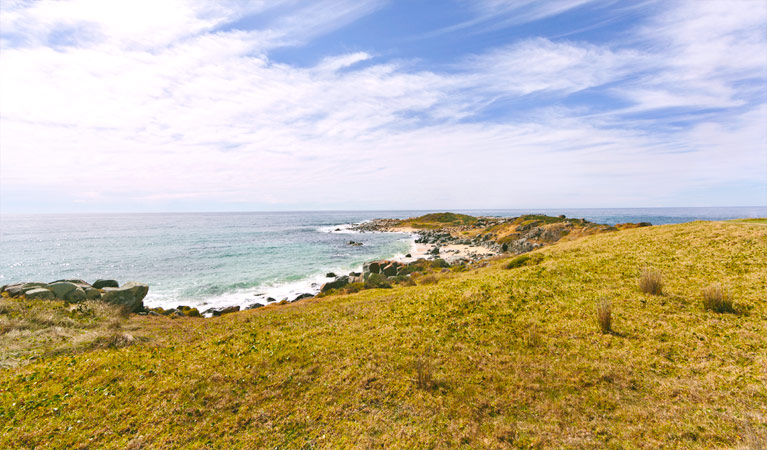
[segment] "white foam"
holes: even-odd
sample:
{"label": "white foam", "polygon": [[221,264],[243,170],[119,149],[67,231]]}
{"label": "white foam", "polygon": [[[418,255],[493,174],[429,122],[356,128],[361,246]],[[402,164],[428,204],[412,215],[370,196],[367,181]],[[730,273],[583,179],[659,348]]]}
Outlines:
{"label": "white foam", "polygon": [[[268,282],[259,286],[240,289],[200,299],[194,299],[187,297],[180,293],[153,293],[150,287],[150,292],[143,302],[148,308],[161,307],[167,309],[185,305],[197,308],[202,312],[208,309],[235,306],[239,306],[244,309],[256,303],[264,305],[285,300],[291,301],[302,294],[309,294],[316,295],[323,284],[333,280],[324,275],[331,272],[340,275],[345,275],[351,272],[362,272],[362,265],[350,268],[336,267],[319,271],[305,278],[292,281]],[[397,233],[407,237],[410,241],[410,251],[411,257],[407,258],[404,253],[398,254],[388,259],[404,262],[414,261],[427,256],[425,252],[429,248],[423,244],[416,244],[417,235],[408,233]],[[320,227],[317,231],[344,234],[356,234],[360,232],[352,229],[356,224],[344,224],[332,226]]]}

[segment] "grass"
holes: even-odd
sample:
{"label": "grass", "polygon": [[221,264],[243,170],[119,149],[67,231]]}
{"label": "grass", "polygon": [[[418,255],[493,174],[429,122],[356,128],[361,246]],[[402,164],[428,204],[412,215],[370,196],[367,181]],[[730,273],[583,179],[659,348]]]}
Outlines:
{"label": "grass", "polygon": [[652,268],[643,268],[640,275],[639,286],[642,292],[653,295],[662,295],[663,287],[663,278],[662,273],[660,270]]}
{"label": "grass", "polygon": [[702,291],[704,309],[720,313],[735,313],[734,303],[730,290],[718,283],[716,283],[709,286]]}
{"label": "grass", "polygon": [[[106,333],[129,333],[136,338],[130,346],[95,346],[25,354],[36,357],[0,371],[0,448],[143,449],[168,448],[297,448],[632,449],[700,449],[747,448],[767,433],[767,307],[764,296],[767,277],[767,228],[754,223],[698,223],[638,228],[562,242],[532,253],[541,255],[540,263],[505,271],[509,259],[497,259],[484,268],[440,274],[438,284],[372,290],[250,310],[211,319],[132,316],[114,330],[104,325]],[[713,314],[701,307],[701,290],[716,280],[725,280],[748,314]],[[664,295],[651,302],[637,290],[637,267],[653,267],[663,272]],[[604,334],[594,323],[594,305],[602,298],[610,299],[612,320],[622,333]]]}
{"label": "grass", "polygon": [[72,305],[62,300],[48,301],[13,299],[4,294],[0,298],[0,367],[14,367],[38,359],[64,352],[82,352],[98,345],[113,334],[113,330],[120,329],[129,316],[123,308],[113,305],[92,301]]}
{"label": "grass", "polygon": [[742,219],[737,219],[730,221],[733,222],[740,223],[761,224],[767,224],[767,218],[746,218]]}
{"label": "grass", "polygon": [[478,219],[472,216],[447,212],[443,213],[433,213],[414,218],[407,219],[400,221],[400,226],[422,229],[436,229],[448,226],[467,226],[474,225]]}
{"label": "grass", "polygon": [[597,314],[597,321],[601,330],[602,334],[608,334],[612,333],[612,307],[611,303],[607,300],[602,300],[597,306],[596,312]]}

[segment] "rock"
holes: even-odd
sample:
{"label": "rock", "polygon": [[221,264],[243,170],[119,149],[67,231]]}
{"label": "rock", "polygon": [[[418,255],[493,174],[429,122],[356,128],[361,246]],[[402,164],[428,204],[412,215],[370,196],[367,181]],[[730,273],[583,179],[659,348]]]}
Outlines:
{"label": "rock", "polygon": [[183,305],[181,305],[176,308],[176,312],[184,316],[189,317],[201,317],[201,315],[198,309],[189,306]]}
{"label": "rock", "polygon": [[397,272],[397,264],[396,262],[392,262],[383,268],[383,274],[388,277],[389,276],[396,276]]}
{"label": "rock", "polygon": [[263,307],[264,305],[260,303],[254,303],[250,305],[249,305],[244,309],[248,310],[255,309]]}
{"label": "rock", "polygon": [[355,246],[362,246],[363,244],[364,243],[354,241],[350,241],[349,240],[348,245]]}
{"label": "rock", "polygon": [[26,292],[25,295],[27,299],[54,300],[55,296],[53,292],[49,290],[44,288],[38,287],[39,288],[32,289]]}
{"label": "rock", "polygon": [[380,273],[380,270],[381,266],[379,262],[375,261],[374,262],[366,263],[363,267],[363,272],[376,273]]}
{"label": "rock", "polygon": [[22,291],[25,292],[40,287],[47,288],[48,284],[49,283],[39,282],[28,282],[22,284]]}
{"label": "rock", "polygon": [[276,300],[275,298],[271,297],[267,297],[266,301],[269,303],[270,302],[275,302]]}
{"label": "rock", "polygon": [[[159,313],[152,310],[151,310],[146,314],[153,316],[161,316],[163,315]],[[141,314],[140,312],[139,314]]]}
{"label": "rock", "polygon": [[434,255],[439,255],[440,253],[440,247],[436,246],[435,247],[428,251],[427,254]]}
{"label": "rock", "polygon": [[333,272],[328,272],[325,276],[328,278],[335,278],[337,275]]}
{"label": "rock", "polygon": [[101,293],[99,290],[92,287],[88,287],[84,289],[86,295],[86,299],[90,300],[94,300],[102,298],[101,297]]}
{"label": "rock", "polygon": [[102,301],[109,303],[121,305],[125,306],[129,311],[134,312],[143,310],[143,299],[147,294],[149,287],[144,284],[133,282],[129,282],[120,287],[105,287],[102,296]]}
{"label": "rock", "polygon": [[321,288],[321,292],[326,292],[333,289],[338,289],[345,286],[349,284],[349,276],[342,276],[331,282],[323,284]]}
{"label": "rock", "polygon": [[17,297],[22,295],[23,293],[23,289],[22,291],[23,284],[19,283],[18,284],[8,285],[4,286],[3,292],[7,292],[11,297]]}
{"label": "rock", "polygon": [[302,300],[306,298],[312,298],[315,296],[313,295],[308,293],[304,293],[299,295],[291,302],[296,302]]}
{"label": "rock", "polygon": [[110,288],[117,288],[119,287],[119,283],[115,280],[107,279],[99,279],[94,282],[92,286],[97,289],[101,289],[109,287]]}
{"label": "rock", "polygon": [[62,299],[66,299],[66,296],[72,291],[78,289],[77,285],[73,283],[65,281],[61,281],[59,282],[55,282],[48,285],[47,288],[52,291],[57,298]]}
{"label": "rock", "polygon": [[70,292],[65,296],[65,301],[72,303],[78,303],[86,300],[87,296],[85,291],[82,287],[78,287]]}
{"label": "rock", "polygon": [[408,253],[404,256],[407,258],[412,258],[412,255],[409,253]]}
{"label": "rock", "polygon": [[228,306],[230,307],[215,308],[211,308],[203,312],[203,314],[210,314],[215,317],[221,316],[222,315],[240,311],[240,306]]}
{"label": "rock", "polygon": [[91,287],[91,285],[85,281],[80,279],[63,279],[61,280],[57,280],[50,283],[51,284],[61,282],[66,282],[74,284],[79,287],[83,288],[84,289],[87,287]]}

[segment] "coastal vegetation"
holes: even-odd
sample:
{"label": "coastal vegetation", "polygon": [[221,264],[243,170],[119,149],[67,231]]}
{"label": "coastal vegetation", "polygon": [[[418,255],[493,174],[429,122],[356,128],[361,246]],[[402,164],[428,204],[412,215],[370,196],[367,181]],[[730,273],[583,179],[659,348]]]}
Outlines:
{"label": "coastal vegetation", "polygon": [[[747,449],[767,446],[767,302],[767,228],[759,224],[727,222],[696,222],[678,225],[627,228],[619,232],[584,233],[580,239],[564,239],[521,256],[498,257],[458,269],[426,265],[411,272],[412,286],[396,282],[354,292],[337,291],[291,304],[275,304],[209,319],[174,316],[122,315],[111,310],[87,315],[60,301],[3,298],[0,308],[4,369],[0,370],[0,448],[43,448],[467,448]],[[57,326],[72,335],[97,330],[105,336],[94,344],[72,345],[72,338],[54,339],[49,331],[35,339],[5,340],[12,333],[32,333]],[[662,289],[648,294],[640,285],[645,267],[662,273]],[[733,305],[730,312],[707,307],[707,299]]]}

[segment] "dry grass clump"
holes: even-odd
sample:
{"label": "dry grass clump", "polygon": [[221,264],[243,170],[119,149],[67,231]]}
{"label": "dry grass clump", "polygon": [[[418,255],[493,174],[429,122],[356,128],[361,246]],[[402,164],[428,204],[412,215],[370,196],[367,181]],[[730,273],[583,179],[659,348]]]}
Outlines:
{"label": "dry grass clump", "polygon": [[93,346],[97,348],[123,348],[134,344],[136,340],[133,336],[127,333],[121,333],[115,332],[104,336],[97,337],[93,342]]}
{"label": "dry grass clump", "polygon": [[[117,334],[129,315],[125,308],[97,301],[91,301],[75,304],[69,304],[63,301],[45,301],[10,298],[0,295],[0,367],[12,367],[29,362],[41,356],[58,354],[62,352],[75,352],[81,349],[112,347],[122,347],[131,344],[133,339]],[[96,342],[92,339],[97,335]]]}
{"label": "dry grass clump", "polygon": [[608,334],[612,333],[612,306],[610,300],[602,300],[597,306],[596,310],[597,314],[597,321],[603,334]]}
{"label": "dry grass clump", "polygon": [[416,385],[419,389],[428,390],[432,389],[435,385],[434,378],[432,374],[432,365],[430,360],[423,356],[421,356],[416,359],[415,365],[416,373]]}
{"label": "dry grass clump", "polygon": [[647,268],[643,268],[640,275],[639,286],[641,290],[645,293],[653,295],[661,295],[662,293],[663,283],[662,274],[659,269]]}
{"label": "dry grass clump", "polygon": [[715,283],[702,290],[704,309],[720,313],[735,313],[733,298],[730,290],[719,283]]}
{"label": "dry grass clump", "polygon": [[419,277],[417,282],[419,285],[436,284],[440,281],[439,280],[435,275],[424,275],[426,276]]}

